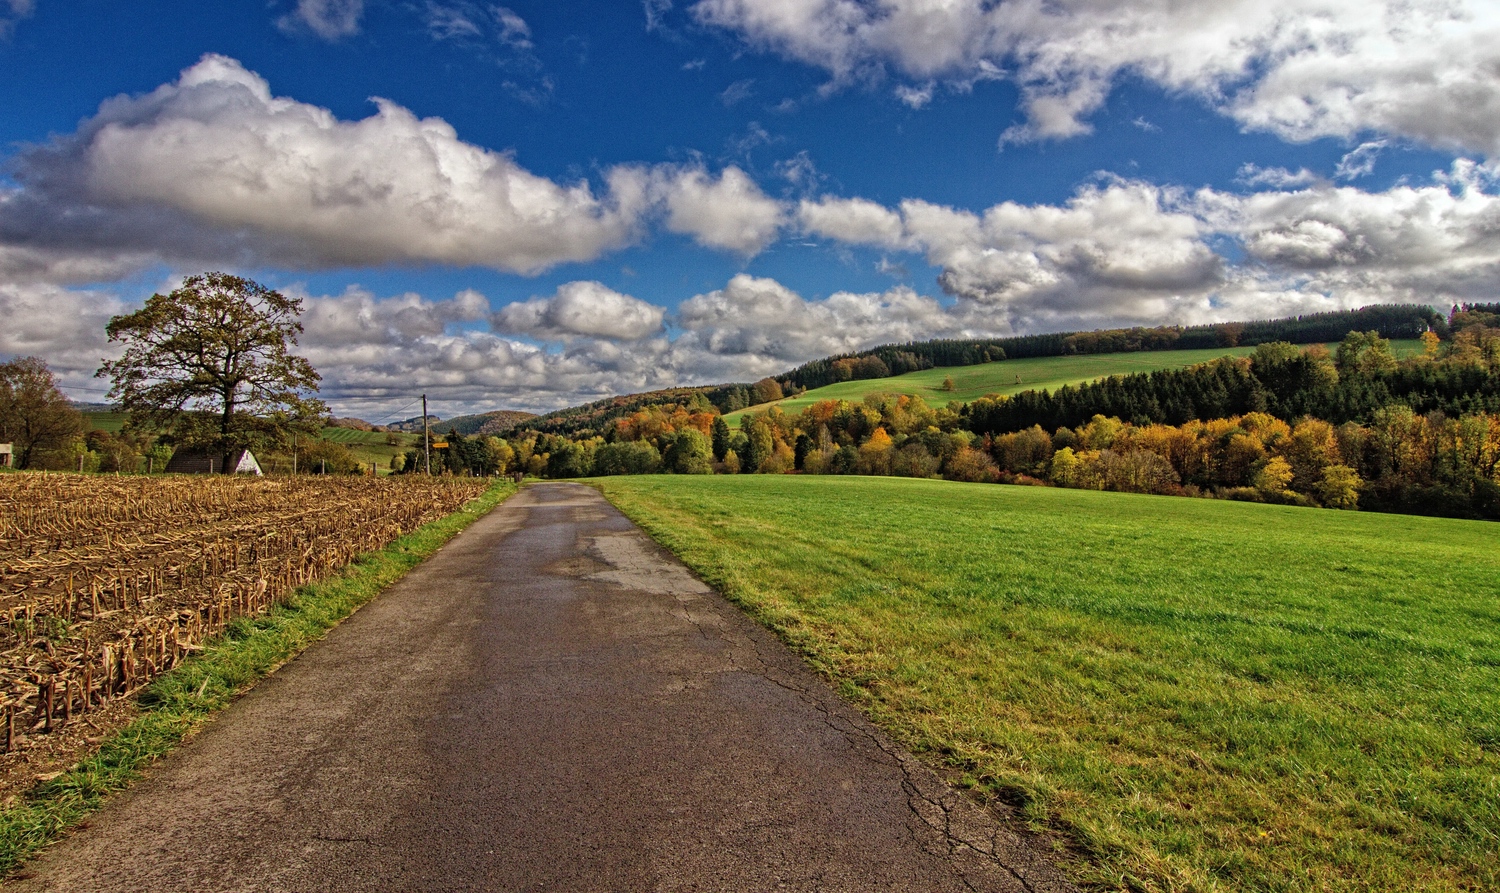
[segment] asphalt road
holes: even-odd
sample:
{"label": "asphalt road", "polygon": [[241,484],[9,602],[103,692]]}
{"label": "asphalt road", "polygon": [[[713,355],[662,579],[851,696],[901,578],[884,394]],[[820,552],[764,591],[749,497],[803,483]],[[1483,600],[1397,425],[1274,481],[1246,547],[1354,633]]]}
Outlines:
{"label": "asphalt road", "polygon": [[201,735],[156,766],[146,779],[33,862],[7,888],[30,891],[736,891],[1069,890],[1043,856],[943,784],[844,704],[785,647],[694,577],[590,488],[546,483],[526,488],[219,716]]}

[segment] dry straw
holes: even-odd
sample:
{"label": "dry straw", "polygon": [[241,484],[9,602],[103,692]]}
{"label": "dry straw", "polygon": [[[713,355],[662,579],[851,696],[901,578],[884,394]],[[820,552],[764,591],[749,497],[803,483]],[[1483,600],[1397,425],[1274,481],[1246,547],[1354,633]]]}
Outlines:
{"label": "dry straw", "polygon": [[426,523],[450,513],[485,490],[484,480],[417,478],[377,480],[362,478],[107,477],[72,475],[9,475],[0,477],[0,620],[0,703],[4,752],[20,750],[30,736],[45,733],[110,700],[130,695],[198,649],[236,619],[264,611],[305,583],[328,576],[362,553],[377,550]]}

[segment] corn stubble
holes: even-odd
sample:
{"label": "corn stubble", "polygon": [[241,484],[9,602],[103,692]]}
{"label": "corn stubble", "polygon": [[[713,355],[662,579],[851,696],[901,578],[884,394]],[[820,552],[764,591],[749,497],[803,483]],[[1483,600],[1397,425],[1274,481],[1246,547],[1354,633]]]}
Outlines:
{"label": "corn stubble", "polygon": [[0,692],[0,743],[6,752],[20,752],[34,735],[44,734],[112,700],[131,695],[221,633],[238,618],[257,615],[305,584],[330,575],[364,553],[377,550],[428,522],[451,513],[487,489],[484,480],[416,477],[394,480],[360,478],[108,477],[73,475],[11,475],[0,477]]}

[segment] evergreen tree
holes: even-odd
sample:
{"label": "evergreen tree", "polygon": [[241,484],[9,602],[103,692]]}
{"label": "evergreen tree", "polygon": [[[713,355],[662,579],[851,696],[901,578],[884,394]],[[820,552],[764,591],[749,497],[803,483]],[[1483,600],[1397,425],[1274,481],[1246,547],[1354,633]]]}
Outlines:
{"label": "evergreen tree", "polygon": [[730,436],[730,428],[721,414],[715,417],[711,429],[712,452],[715,461],[723,461],[729,448]]}

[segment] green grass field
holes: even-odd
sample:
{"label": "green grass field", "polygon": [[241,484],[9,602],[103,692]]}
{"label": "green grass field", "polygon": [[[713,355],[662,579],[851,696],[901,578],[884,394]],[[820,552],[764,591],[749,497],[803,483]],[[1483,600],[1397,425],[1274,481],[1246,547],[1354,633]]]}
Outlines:
{"label": "green grass field", "polygon": [[[356,446],[386,446],[390,432],[364,431],[346,428],[326,427],[321,429],[320,436],[325,440],[347,444],[352,448]],[[395,432],[395,436],[399,441],[403,449],[421,443],[421,434]]]}
{"label": "green grass field", "polygon": [[[1102,354],[1015,359],[971,366],[936,368],[886,378],[843,382],[810,390],[798,396],[726,414],[727,423],[737,427],[748,414],[763,412],[775,404],[791,415],[821,400],[862,401],[868,394],[885,393],[921,396],[932,406],[941,406],[951,401],[966,403],[985,395],[998,394],[1010,395],[1028,390],[1054,390],[1066,384],[1078,384],[1106,377],[1194,365],[1225,356],[1249,356],[1254,347]],[[1392,341],[1392,348],[1399,355],[1420,351],[1420,341]],[[942,391],[943,380],[951,375],[956,388],[952,391]]]}
{"label": "green grass field", "polygon": [[364,467],[374,462],[378,473],[388,473],[391,458],[396,455],[404,455],[406,451],[421,442],[421,434],[397,433],[398,445],[387,444],[388,433],[384,432],[364,431],[345,428],[326,427],[320,430],[320,437],[325,440],[345,444]]}
{"label": "green grass field", "polygon": [[1196,891],[1500,890],[1500,527],[1489,523],[1070,490],[876,478],[658,477],[601,479],[605,494],[710,582],[798,648],[871,718],[929,761],[958,769],[977,794],[1013,804],[1030,823],[1062,832],[1077,848],[1064,855],[1078,880],[1110,889]]}
{"label": "green grass field", "polygon": [[126,421],[126,413],[113,411],[91,411],[83,412],[86,424],[86,429],[100,430],[115,434],[120,433]]}

